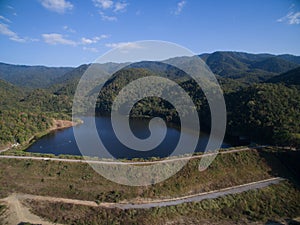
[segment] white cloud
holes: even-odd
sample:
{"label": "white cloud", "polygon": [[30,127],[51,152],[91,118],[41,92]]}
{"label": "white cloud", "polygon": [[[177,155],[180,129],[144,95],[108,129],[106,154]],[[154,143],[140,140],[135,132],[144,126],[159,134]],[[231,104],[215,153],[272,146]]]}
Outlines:
{"label": "white cloud", "polygon": [[18,34],[9,29],[8,25],[1,23],[0,24],[0,34],[4,35],[8,37],[9,37],[10,40],[18,42],[26,42],[26,39],[25,38],[21,38]]}
{"label": "white cloud", "polygon": [[64,13],[67,10],[72,10],[74,6],[68,1],[64,0],[40,0],[43,7],[44,7],[49,10],[60,13]]}
{"label": "white cloud", "polygon": [[113,16],[108,16],[104,14],[104,13],[100,11],[99,13],[101,17],[102,20],[105,21],[117,21],[117,17]]}
{"label": "white cloud", "polygon": [[94,44],[100,41],[100,40],[108,38],[108,35],[104,35],[103,33],[103,35],[91,38],[84,38],[86,37],[81,38],[81,44],[85,45]]}
{"label": "white cloud", "polygon": [[96,53],[98,52],[98,49],[91,47],[83,47],[84,52],[85,51],[88,51]]}
{"label": "white cloud", "polygon": [[14,7],[13,7],[9,5],[5,6],[11,11],[12,15],[17,16],[17,13],[15,11]]}
{"label": "white cloud", "polygon": [[176,15],[182,14],[181,13],[182,11],[187,2],[184,0],[181,1],[177,3],[177,7],[174,13]]}
{"label": "white cloud", "polygon": [[291,25],[300,24],[300,11],[298,12],[290,12],[285,16],[277,20],[277,22],[285,22]]}
{"label": "white cloud", "polygon": [[121,12],[125,11],[128,4],[125,2],[117,2],[116,4],[115,2],[114,11],[115,12]]}
{"label": "white cloud", "polygon": [[95,39],[90,39],[83,37],[81,40],[82,44],[90,44],[97,43],[97,40]]}
{"label": "white cloud", "polygon": [[[53,45],[61,44],[64,45],[76,46],[81,45],[89,45],[98,43],[100,40],[108,38],[109,36],[104,34],[102,35],[91,38],[83,37],[78,41],[70,40],[72,39],[67,39],[64,35],[56,33],[51,33],[49,34],[42,34],[42,36],[44,40],[45,43]],[[87,47],[86,49],[88,49]]]}
{"label": "white cloud", "polygon": [[11,21],[5,17],[1,15],[0,16],[0,20],[3,20],[4,22],[11,23]]}
{"label": "white cloud", "polygon": [[281,18],[280,18],[276,21],[278,22],[286,23],[292,25],[300,24],[300,11],[296,12],[294,11],[295,5],[296,4],[291,4],[291,6],[289,8],[289,13],[285,16]]}
{"label": "white cloud", "polygon": [[113,48],[131,49],[137,49],[142,48],[138,43],[132,42],[121,42],[117,43],[109,43],[105,44],[106,47]]}
{"label": "white cloud", "polygon": [[71,28],[66,25],[62,27],[64,28],[63,29],[68,32],[72,33],[76,33],[76,31],[75,30]]}
{"label": "white cloud", "polygon": [[114,3],[112,0],[93,0],[95,6],[99,8],[105,9],[112,8]]}
{"label": "white cloud", "polygon": [[100,14],[102,20],[105,21],[117,21],[117,17],[115,16],[108,15],[103,11],[113,13],[125,12],[128,5],[129,4],[124,1],[120,1],[106,0],[93,0],[94,6],[100,9],[99,15]]}
{"label": "white cloud", "polygon": [[42,34],[43,40],[44,38],[45,43],[53,45],[61,44],[64,45],[68,45],[75,46],[78,44],[75,41],[64,38],[62,34],[52,33],[48,34]]}

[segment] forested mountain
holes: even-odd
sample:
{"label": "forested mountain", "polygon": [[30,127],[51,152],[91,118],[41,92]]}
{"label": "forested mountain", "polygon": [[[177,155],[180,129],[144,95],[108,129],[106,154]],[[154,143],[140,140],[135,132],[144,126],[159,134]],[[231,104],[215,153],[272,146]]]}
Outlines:
{"label": "forested mountain", "polygon": [[[253,54],[238,52],[215,52],[210,54],[207,53],[200,56],[215,74],[225,78],[229,78],[248,83],[257,82],[263,82],[275,76],[288,71],[297,67],[300,65],[300,56],[287,55]],[[74,93],[75,87],[89,65],[82,65],[76,68],[66,67],[55,67],[33,66],[13,65],[2,63],[0,63],[0,78],[18,86],[34,89],[35,88],[46,88],[51,87],[51,90],[55,90],[59,92],[69,93],[70,94]],[[105,63],[103,64],[98,64],[99,68],[100,69],[109,73],[115,72],[117,70],[128,65],[130,63]],[[165,60],[164,63],[172,62],[181,63],[179,62],[185,58],[178,57],[173,59]],[[143,61],[138,64],[136,62],[133,66],[137,68],[143,66]],[[151,69],[155,72],[155,67],[154,63]]]}
{"label": "forested mountain", "polygon": [[55,79],[59,77],[72,70],[72,67],[55,67],[35,66],[15,65],[0,63],[0,78],[18,86],[32,88],[44,88],[49,86],[55,82]]}
{"label": "forested mountain", "polygon": [[242,88],[239,90],[225,95],[226,106],[228,113],[228,117],[227,132],[231,134],[242,134],[252,138],[263,142],[267,140],[272,143],[280,144],[289,143],[300,146],[299,132],[300,134],[300,90],[294,87],[288,87],[281,84],[256,84],[251,86]]}
{"label": "forested mountain", "polygon": [[62,94],[72,96],[74,95],[77,85],[80,79],[87,69],[88,69],[89,65],[84,64],[74,69],[67,73],[63,76],[56,79],[54,84],[50,87],[50,90],[54,92],[56,94]]}
{"label": "forested mountain", "polygon": [[[129,65],[116,63],[94,64],[92,68],[87,65],[82,65],[76,68],[56,68],[19,66],[0,64],[0,76],[4,76],[2,72],[7,70],[5,77],[12,80],[13,84],[0,79],[0,112],[1,116],[0,127],[1,134],[0,145],[16,141],[23,142],[27,140],[37,132],[47,130],[51,125],[51,118],[70,118],[72,107],[72,100],[79,80],[87,69],[91,69],[91,75],[94,79],[100,74],[104,77],[113,74],[104,86],[100,93],[90,92],[93,96],[98,95],[96,111],[100,113],[109,113],[115,97],[124,86],[137,78],[149,76],[159,76],[171,79],[179,84],[192,98],[199,111],[202,128],[209,130],[210,122],[209,118],[210,112],[206,99],[200,87],[183,71],[170,65],[175,63],[188,72],[193,69],[200,73],[202,68],[193,64],[193,59],[184,57],[177,57],[161,62],[140,62]],[[300,111],[299,107],[300,95],[299,85],[299,76],[300,68],[298,64],[299,57],[290,55],[253,54],[234,52],[216,52],[212,54],[204,54],[200,56],[207,64],[215,74],[224,92],[228,115],[227,135],[238,136],[242,135],[256,141],[267,143],[285,145],[300,145]],[[157,116],[164,117],[167,121],[178,122],[178,115],[172,104],[155,97],[140,100],[131,111],[131,117]],[[178,102],[184,102],[172,88],[166,88],[166,92],[178,97]],[[101,78],[92,80],[99,85],[106,79]],[[166,87],[162,83],[156,90],[162,90]],[[133,90],[131,97],[137,95]],[[33,76],[29,75],[30,71],[34,71]],[[296,66],[296,69],[288,70]],[[279,74],[286,70],[290,71]],[[251,82],[262,82],[260,84]]]}
{"label": "forested mountain", "polygon": [[70,97],[62,95],[57,96],[46,90],[36,89],[28,93],[28,91],[24,92],[21,87],[15,86],[6,81],[0,80],[0,135],[0,146],[10,144],[17,142],[22,144],[26,142],[39,132],[43,132],[52,126],[53,118],[59,118],[61,119],[66,118],[70,119],[71,107],[72,101]]}
{"label": "forested mountain", "polygon": [[19,99],[23,96],[23,94],[22,90],[17,87],[16,87],[10,83],[0,79],[0,97],[1,95],[0,102],[0,106],[3,110],[3,108],[8,108],[12,106],[12,103],[17,104],[18,104]]}
{"label": "forested mountain", "polygon": [[[248,83],[257,82],[263,82],[275,76],[300,66],[300,56],[287,55],[258,54],[254,54],[239,52],[215,52],[211,54],[207,53],[199,55],[206,63],[209,66],[213,73],[222,77],[236,79],[240,81]],[[67,92],[74,92],[74,87],[89,65],[82,65],[76,68],[66,67],[56,67],[34,66],[12,65],[10,64],[0,63],[0,78],[18,86],[32,88],[46,88],[52,86],[57,89],[62,88],[66,83],[69,87]],[[119,69],[128,65],[130,63],[105,63],[103,64],[98,64],[99,68],[109,74]],[[184,56],[163,61],[166,63],[173,61],[172,62],[180,63],[181,60],[184,60]],[[142,61],[138,64],[134,63],[136,68],[144,66]],[[151,70],[155,71],[155,65],[153,65]]]}
{"label": "forested mountain", "polygon": [[[227,78],[220,78],[219,81],[224,92],[227,110],[227,135],[232,136],[242,136],[264,143],[270,143],[284,145],[288,144],[299,146],[300,142],[299,136],[300,130],[300,90],[294,87],[288,87],[281,84],[262,84],[246,85],[238,81]],[[150,70],[154,65],[156,71],[159,71],[159,63],[155,64],[149,63],[147,68],[147,63],[143,62],[144,68],[127,68],[117,72],[105,85],[99,95],[96,111],[104,113],[109,113],[114,99],[121,89],[134,80],[141,77],[157,75]],[[181,87],[191,96],[199,112],[202,127],[209,130],[210,124],[210,112],[208,104],[202,90],[193,80],[181,79],[182,75],[178,69],[173,68],[168,71],[172,71],[172,75],[165,73],[159,73],[160,76],[167,76],[171,77],[178,82]],[[131,117],[154,117],[159,116],[176,123],[179,121],[178,115],[172,105],[161,99],[151,97],[140,101],[131,111]],[[179,104],[182,102],[181,98],[174,92],[162,84],[155,89],[161,89],[173,95],[176,100],[177,97]],[[136,90],[131,90],[130,97],[136,96]],[[167,68],[163,65],[162,68]]]}
{"label": "forested mountain", "polygon": [[[100,113],[110,113],[113,101],[120,90],[128,84],[133,81],[139,78],[150,76],[164,77],[179,83],[185,80],[189,79],[186,73],[179,69],[167,64],[158,62],[138,62],[140,63],[135,63],[117,72],[106,82],[98,96],[98,100],[96,106],[96,111]],[[146,116],[150,117],[154,115],[164,117],[168,121],[173,121],[177,120],[176,116],[177,116],[176,112],[170,104],[163,100],[159,98],[153,97],[143,100],[132,109],[131,116],[134,117]],[[144,84],[142,90],[140,86],[136,86],[133,90],[130,90],[130,93],[127,97],[126,102],[127,102],[139,95],[138,95],[140,91],[147,91],[148,95],[152,91],[155,97],[155,93],[159,92],[163,93],[163,91],[167,92],[172,93],[172,90],[168,88],[167,84],[162,82],[158,87],[154,90],[151,84]],[[177,94],[173,92],[174,96]]]}
{"label": "forested mountain", "polygon": [[300,67],[297,68],[282,74],[274,77],[268,80],[267,82],[270,83],[282,83],[288,85],[300,85]]}
{"label": "forested mountain", "polygon": [[291,62],[298,64],[300,64],[300,56],[296,56],[288,54],[281,54],[283,55],[278,55],[277,57],[285,60]]}
{"label": "forested mountain", "polygon": [[251,64],[250,68],[254,69],[258,69],[274,73],[282,73],[290,70],[295,68],[300,65],[290,62],[283,59],[281,59],[277,57],[273,57],[262,61],[256,62],[252,64]]}
{"label": "forested mountain", "polygon": [[249,83],[256,82],[262,82],[268,79],[281,73],[286,72],[299,66],[300,57],[296,56],[288,55],[279,55],[279,56],[268,54],[253,54],[238,52],[215,52],[211,54],[204,54],[200,56],[206,63],[210,68],[212,72],[223,77],[237,79],[240,81]]}

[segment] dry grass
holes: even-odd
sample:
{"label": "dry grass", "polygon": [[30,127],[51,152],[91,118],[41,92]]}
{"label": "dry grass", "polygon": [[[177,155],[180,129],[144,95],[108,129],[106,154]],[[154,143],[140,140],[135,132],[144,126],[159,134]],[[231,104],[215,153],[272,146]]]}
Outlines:
{"label": "dry grass", "polygon": [[226,154],[220,154],[206,171],[202,172],[197,171],[199,159],[192,160],[177,174],[165,181],[148,187],[133,187],[116,184],[104,178],[95,172],[88,164],[82,163],[74,163],[30,160],[8,159],[0,159],[0,194],[2,197],[7,196],[11,193],[16,192],[31,194],[96,201],[96,200],[111,201],[129,200],[135,198],[165,198],[177,196],[181,196],[198,192],[213,190],[217,189],[265,179],[272,176],[273,169],[269,162],[256,151],[245,151],[241,152]]}
{"label": "dry grass", "polygon": [[268,221],[288,221],[300,215],[300,208],[298,203],[300,202],[300,191],[291,184],[287,182],[280,182],[282,183],[265,188],[227,196],[221,198],[203,201],[195,203],[187,203],[175,206],[159,208],[144,209],[126,210],[83,206],[61,203],[52,203],[45,201],[38,201],[30,200],[26,201],[27,206],[31,208],[34,213],[51,221],[67,224],[215,224],[267,224]]}

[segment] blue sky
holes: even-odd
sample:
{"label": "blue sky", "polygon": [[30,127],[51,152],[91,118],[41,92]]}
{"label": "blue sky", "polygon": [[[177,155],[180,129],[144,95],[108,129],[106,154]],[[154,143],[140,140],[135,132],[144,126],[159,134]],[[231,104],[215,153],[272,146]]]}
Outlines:
{"label": "blue sky", "polygon": [[215,52],[219,50],[242,51],[257,53],[293,54],[300,55],[300,0],[294,0],[202,0],[83,0],[0,0],[0,61],[6,63],[36,65],[61,66],[77,66],[81,64],[91,62],[112,48],[130,42],[142,40],[160,40],[173,42],[188,48],[195,53]]}

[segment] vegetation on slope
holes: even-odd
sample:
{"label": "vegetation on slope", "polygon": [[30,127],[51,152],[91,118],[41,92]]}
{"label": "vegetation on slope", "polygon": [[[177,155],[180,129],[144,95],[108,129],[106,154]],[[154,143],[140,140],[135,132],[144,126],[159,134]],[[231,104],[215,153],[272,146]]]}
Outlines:
{"label": "vegetation on slope", "polygon": [[260,84],[244,88],[236,92],[225,95],[227,105],[228,117],[228,121],[227,132],[233,134],[243,134],[256,140],[282,145],[300,146],[300,140],[297,136],[300,132],[300,93],[299,89],[292,87],[289,88],[283,85],[267,84]]}
{"label": "vegetation on slope", "polygon": [[76,206],[64,203],[53,203],[42,201],[27,200],[26,202],[31,208],[34,213],[48,219],[53,222],[71,224],[165,224],[170,223],[179,224],[183,223],[188,224],[250,224],[248,223],[259,221],[264,223],[289,218],[291,219],[300,215],[300,208],[298,204],[300,200],[300,191],[290,183],[284,182],[263,189],[248,191],[243,193],[192,203],[186,203],[174,206],[146,209],[137,209],[123,210],[115,208],[90,207],[84,206]]}
{"label": "vegetation on slope", "polygon": [[257,82],[261,82],[267,80],[267,79],[279,74],[295,68],[299,65],[299,57],[295,56],[281,55],[277,56],[268,54],[253,54],[238,52],[213,52],[215,53],[200,55],[200,56],[207,64],[211,68],[212,72],[223,77],[228,78],[236,79],[240,81],[250,83]]}
{"label": "vegetation on slope", "polygon": [[[300,57],[287,55],[276,56],[268,54],[253,54],[234,52],[214,52],[216,53],[200,55],[216,74],[224,92],[228,114],[227,135],[239,136],[243,135],[249,137],[253,140],[267,143],[284,145],[299,146],[299,94],[299,90],[291,85],[298,85],[298,76],[299,68],[275,77],[280,72],[295,67]],[[88,68],[87,64],[74,69],[68,68],[53,68],[18,66],[1,64],[0,69],[7,78],[10,73],[12,79],[18,77],[19,79],[11,81],[18,85],[33,88],[51,86],[47,89],[37,89],[30,91],[15,86],[0,80],[0,92],[1,96],[0,105],[2,116],[0,127],[2,137],[0,141],[0,145],[4,145],[16,139],[24,140],[27,136],[17,137],[11,131],[7,131],[10,125],[4,124],[5,116],[9,122],[15,121],[15,125],[23,127],[18,131],[32,135],[34,130],[41,130],[35,126],[40,122],[43,123],[43,117],[52,118],[70,118],[73,96],[80,78]],[[95,111],[102,113],[109,113],[114,98],[123,87],[130,82],[140,77],[153,75],[169,78],[176,82],[189,93],[199,111],[202,127],[209,131],[210,123],[210,111],[205,97],[202,91],[193,81],[189,80],[184,72],[166,64],[151,62],[140,62],[131,65],[113,75],[100,92]],[[178,114],[171,104],[161,99],[154,97],[141,100],[131,111],[131,117],[159,116],[168,121],[179,122]],[[94,66],[109,73],[127,65],[108,63]],[[26,124],[19,121],[25,120],[19,116],[24,113],[28,115],[37,115],[36,122],[28,120]],[[271,76],[275,76],[270,82],[286,84],[249,84],[249,82],[267,80]],[[179,57],[164,62],[176,62],[188,68],[184,58]],[[156,88],[177,95],[172,89],[168,88],[164,90],[165,86],[163,84]],[[182,99],[178,96],[178,103],[183,104]],[[23,75],[28,80],[22,80]],[[42,129],[48,126],[43,125]],[[63,71],[67,74],[62,75]],[[28,74],[32,75],[29,79]],[[98,93],[90,93],[94,95]]]}
{"label": "vegetation on slope", "polygon": [[297,68],[282,74],[274,77],[268,80],[267,82],[270,83],[282,83],[288,85],[300,85],[300,67]]}
{"label": "vegetation on slope", "polygon": [[[245,136],[255,141],[282,145],[299,146],[300,142],[299,136],[300,130],[300,107],[298,103],[300,102],[300,90],[292,86],[287,86],[280,84],[257,84],[247,85],[225,78],[220,78],[220,83],[223,89],[227,110],[227,135],[234,136]],[[121,89],[137,78],[156,75],[147,69],[138,69],[132,68],[119,71],[104,86],[99,95],[96,110],[101,113],[110,113],[113,101]],[[159,116],[168,121],[177,122],[179,121],[178,115],[175,108],[171,104],[160,98],[151,97],[139,101],[130,112],[131,117],[152,117]],[[170,69],[167,76],[173,77],[184,90],[190,95],[194,102],[200,115],[201,125],[208,130],[210,126],[210,111],[209,106],[201,88],[192,80],[182,79],[183,76],[176,76],[179,71],[173,70],[170,75]],[[170,88],[162,84],[156,87],[155,91],[165,91],[178,100],[178,104],[184,104],[184,100],[175,92]],[[130,97],[134,98],[137,94],[140,88],[136,86],[136,90],[131,90]],[[187,115],[189,109],[185,107]]]}
{"label": "vegetation on slope", "polygon": [[198,171],[199,159],[192,159],[188,163],[180,172],[163,182],[145,187],[132,187],[117,184],[106,179],[94,171],[88,164],[82,163],[78,163],[47,161],[9,159],[0,159],[0,192],[3,197],[8,195],[13,192],[19,192],[29,194],[78,199],[102,202],[103,201],[117,202],[137,198],[151,198],[155,199],[175,197],[223,188],[256,181],[269,178],[275,176],[290,177],[289,171],[285,168],[274,154],[269,152],[264,153],[255,151],[244,151],[240,152],[223,154],[218,155],[208,169],[202,172]]}
{"label": "vegetation on slope", "polygon": [[15,65],[0,63],[0,78],[9,82],[15,85],[28,88],[43,88],[47,87],[51,85],[55,82],[55,79],[59,77],[72,70],[72,68],[68,67],[55,67],[35,66]]}
{"label": "vegetation on slope", "polygon": [[19,88],[7,82],[0,80],[0,92],[1,96],[0,103],[0,146],[4,146],[9,144],[18,143],[22,144],[26,143],[36,135],[49,129],[53,124],[52,118],[70,119],[71,107],[72,102],[68,96],[61,95],[59,96],[52,94],[48,91],[39,89],[32,91],[28,93],[24,92]]}

